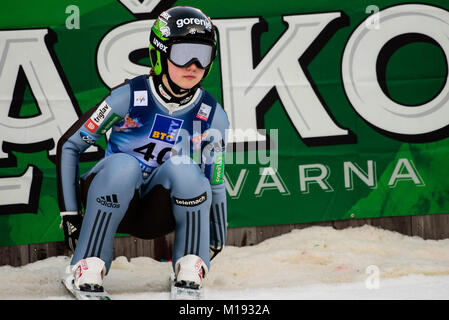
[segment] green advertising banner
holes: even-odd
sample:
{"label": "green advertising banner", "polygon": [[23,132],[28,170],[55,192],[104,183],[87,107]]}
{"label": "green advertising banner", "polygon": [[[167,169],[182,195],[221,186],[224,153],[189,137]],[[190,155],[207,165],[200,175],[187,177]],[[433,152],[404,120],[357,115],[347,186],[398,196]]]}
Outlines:
{"label": "green advertising banner", "polygon": [[[59,241],[63,239],[57,202],[55,156],[57,140],[82,114],[102,100],[112,88],[125,80],[149,72],[148,45],[150,27],[160,12],[172,6],[189,5],[201,8],[214,22],[218,39],[218,55],[210,74],[202,84],[224,107],[231,122],[224,178],[228,196],[228,227],[256,226],[377,217],[449,213],[449,86],[448,81],[449,41],[449,1],[356,0],[272,1],[268,0],[218,1],[45,0],[35,1],[2,1],[0,18],[0,246]],[[81,156],[80,170],[82,174],[104,155],[107,135]]]}

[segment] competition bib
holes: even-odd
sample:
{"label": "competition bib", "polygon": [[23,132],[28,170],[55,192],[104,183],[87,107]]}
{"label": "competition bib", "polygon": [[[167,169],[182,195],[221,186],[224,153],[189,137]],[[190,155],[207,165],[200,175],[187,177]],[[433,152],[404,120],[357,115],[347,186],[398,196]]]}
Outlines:
{"label": "competition bib", "polygon": [[152,127],[148,136],[149,143],[133,150],[139,154],[137,157],[146,162],[149,167],[157,167],[167,160],[170,156],[172,150],[177,140],[181,127],[182,129],[183,120],[160,114],[156,114]]}

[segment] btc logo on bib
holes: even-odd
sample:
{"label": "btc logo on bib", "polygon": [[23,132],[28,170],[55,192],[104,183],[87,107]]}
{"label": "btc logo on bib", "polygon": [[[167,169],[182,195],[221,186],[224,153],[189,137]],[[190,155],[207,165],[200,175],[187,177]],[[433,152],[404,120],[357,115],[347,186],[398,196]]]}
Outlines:
{"label": "btc logo on bib", "polygon": [[176,142],[178,135],[183,123],[183,120],[162,115],[156,114],[152,129],[150,132],[149,138],[168,143],[174,145]]}

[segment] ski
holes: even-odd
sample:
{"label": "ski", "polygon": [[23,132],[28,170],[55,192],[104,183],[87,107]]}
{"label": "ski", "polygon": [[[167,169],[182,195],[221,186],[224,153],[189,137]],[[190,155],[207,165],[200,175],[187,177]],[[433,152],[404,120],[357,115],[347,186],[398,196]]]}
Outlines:
{"label": "ski", "polygon": [[77,300],[112,300],[112,299],[108,293],[103,289],[102,291],[83,291],[76,288],[74,284],[74,280],[73,277],[70,277],[66,279],[62,279],[61,281],[64,286]]}
{"label": "ski", "polygon": [[188,283],[177,284],[175,280],[174,276],[173,274],[170,278],[170,298],[173,300],[200,300],[204,299],[204,289],[202,288],[196,288],[192,286],[191,285],[190,287]]}

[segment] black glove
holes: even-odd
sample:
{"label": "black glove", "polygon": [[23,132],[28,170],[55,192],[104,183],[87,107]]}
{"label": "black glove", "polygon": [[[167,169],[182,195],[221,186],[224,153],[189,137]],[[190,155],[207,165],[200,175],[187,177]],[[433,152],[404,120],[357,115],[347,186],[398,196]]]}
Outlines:
{"label": "black glove", "polygon": [[73,252],[74,252],[77,244],[80,233],[83,218],[80,214],[70,215],[66,214],[66,215],[61,214],[62,218],[61,225],[64,231],[65,241],[66,247]]}

